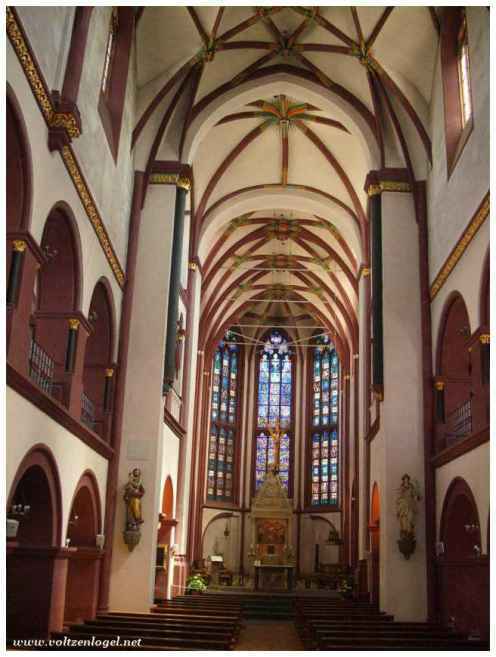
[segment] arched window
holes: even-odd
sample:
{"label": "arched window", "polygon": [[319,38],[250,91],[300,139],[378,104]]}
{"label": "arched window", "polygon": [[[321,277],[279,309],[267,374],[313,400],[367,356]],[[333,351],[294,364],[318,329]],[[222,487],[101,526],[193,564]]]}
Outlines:
{"label": "arched window", "polygon": [[111,75],[115,57],[118,28],[119,17],[118,19],[118,8],[113,6],[111,13],[110,21],[109,25],[103,72],[101,87],[102,93],[106,94],[108,92]]}
{"label": "arched window", "polygon": [[209,444],[208,463],[207,498],[211,500],[224,501],[231,501],[234,496],[234,487],[233,482],[236,435],[237,431],[240,352],[240,347],[237,343],[237,338],[232,331],[227,331],[215,353],[213,363],[211,409],[211,423]]}
{"label": "arched window", "polygon": [[338,428],[339,406],[339,360],[334,346],[327,336],[323,335],[314,339],[315,346],[312,350],[312,415],[311,438],[311,506],[333,505],[338,503],[338,492],[339,470],[338,460],[339,454],[339,432]]}
{"label": "arched window", "polygon": [[99,103],[98,107],[103,126],[114,160],[117,160],[118,149],[124,108],[124,104],[134,26],[134,7],[112,7],[110,16],[106,46],[104,56]]}
{"label": "arched window", "polygon": [[290,457],[291,449],[292,401],[293,396],[292,387],[293,376],[291,354],[288,344],[287,337],[277,330],[273,330],[268,336],[264,348],[259,352],[258,371],[257,421],[256,442],[255,473],[255,487],[258,488],[263,482],[268,471],[274,464],[276,452],[276,447],[269,431],[279,423],[281,434],[279,450],[279,476],[284,486],[290,493],[290,485],[291,461]]}
{"label": "arched window", "polygon": [[467,20],[465,7],[447,7],[443,13],[441,28],[441,57],[445,112],[445,136],[448,170],[448,176],[451,174],[472,130],[473,124],[473,112]]}

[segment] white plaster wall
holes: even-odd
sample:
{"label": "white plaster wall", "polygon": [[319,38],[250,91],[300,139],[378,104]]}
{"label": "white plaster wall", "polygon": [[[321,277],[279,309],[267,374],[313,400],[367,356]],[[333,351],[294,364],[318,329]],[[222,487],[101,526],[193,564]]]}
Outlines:
{"label": "white plaster wall", "polygon": [[62,544],[64,544],[72,499],[78,482],[85,470],[89,469],[94,473],[98,486],[102,512],[105,508],[105,500],[108,462],[78,438],[66,430],[59,424],[13,390],[7,386],[6,391],[6,432],[8,448],[8,455],[6,463],[6,491],[9,491],[19,466],[26,453],[36,444],[40,443],[45,445],[51,450],[56,462],[60,479],[62,499]]}
{"label": "white plaster wall", "polygon": [[[341,513],[334,512],[332,513],[318,513],[319,518],[312,518],[312,514],[304,514],[301,519],[300,540],[300,572],[304,575],[314,573],[315,557],[315,544],[323,546],[328,539],[330,527],[326,520],[330,521],[341,536]],[[326,558],[330,556],[334,562],[338,563],[339,548],[333,546],[333,554],[320,553],[320,563],[326,562]]]}
{"label": "white plaster wall", "polygon": [[133,188],[134,158],[131,149],[131,138],[135,120],[136,68],[136,55],[134,45],[131,50],[119,145],[117,162],[114,161],[103,127],[98,108],[111,8],[110,6],[98,6],[93,9],[90,21],[86,51],[78,97],[78,105],[82,119],[82,136],[73,142],[73,146],[120,261],[124,266],[127,249],[127,237]]}
{"label": "white plaster wall", "polygon": [[431,106],[430,129],[432,144],[433,165],[428,181],[429,267],[431,281],[433,280],[489,188],[489,151],[490,129],[489,104],[489,14],[487,7],[467,6],[467,14],[474,122],[473,130],[451,176],[448,181],[445,139],[443,89],[439,48],[434,78]]}
{"label": "white plaster wall", "polygon": [[455,477],[463,477],[472,491],[477,506],[481,531],[482,553],[487,554],[490,489],[489,471],[490,465],[490,443],[488,442],[448,463],[436,470],[436,540],[440,540],[440,526],[443,507],[448,488]]}
{"label": "white plaster wall", "polygon": [[116,336],[120,317],[122,292],[115,278],[73,184],[59,154],[55,152],[50,153],[47,146],[48,131],[32,92],[12,46],[7,41],[7,78],[22,108],[32,155],[33,171],[33,199],[30,231],[36,241],[40,244],[46,220],[51,209],[57,202],[65,201],[74,213],[81,243],[82,260],[81,267],[83,274],[81,281],[81,309],[84,314],[88,313],[94,287],[101,276],[106,276],[111,286],[116,312]]}
{"label": "white plaster wall", "polygon": [[[240,539],[241,537],[241,517],[239,513],[234,513],[233,517],[229,518],[218,518],[213,520],[209,526],[208,524],[219,512],[219,510],[206,509],[204,514],[203,521],[202,535],[203,541],[203,549],[202,556],[205,559],[214,554],[221,554],[224,558],[224,566],[233,573],[239,572]],[[226,525],[229,531],[229,536],[224,536]]]}
{"label": "white plaster wall", "polygon": [[60,88],[67,55],[67,45],[70,41],[74,13],[75,9],[70,6],[48,6],[16,6],[16,10],[21,21],[47,83],[49,91]]}

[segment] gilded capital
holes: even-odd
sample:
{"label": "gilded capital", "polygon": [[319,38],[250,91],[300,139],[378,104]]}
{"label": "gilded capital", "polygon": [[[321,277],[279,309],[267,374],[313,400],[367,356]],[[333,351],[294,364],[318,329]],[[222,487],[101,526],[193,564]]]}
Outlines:
{"label": "gilded capital", "polygon": [[16,252],[21,252],[21,253],[25,251],[27,247],[27,243],[23,240],[14,240],[13,243],[13,250]]}
{"label": "gilded capital", "polygon": [[442,381],[435,381],[434,386],[437,391],[443,391],[445,387],[445,383]]}
{"label": "gilded capital", "polygon": [[197,269],[197,263],[191,261],[188,265],[188,269],[192,271],[196,271]]}
{"label": "gilded capital", "polygon": [[75,318],[72,318],[68,320],[69,328],[70,330],[74,330],[77,331],[79,327],[80,323],[80,320]]}
{"label": "gilded capital", "polygon": [[107,368],[105,371],[105,376],[106,378],[110,378],[113,377],[114,371],[114,369],[112,368]]}
{"label": "gilded capital", "polygon": [[187,192],[189,192],[191,188],[191,182],[188,178],[183,176],[179,176],[176,183],[177,187],[183,189]]}
{"label": "gilded capital", "polygon": [[362,270],[362,276],[364,277],[368,277],[370,275],[371,271],[372,270],[368,267],[364,267]]}
{"label": "gilded capital", "polygon": [[479,336],[479,340],[481,344],[490,344],[490,334],[482,334]]}
{"label": "gilded capital", "polygon": [[382,193],[382,189],[380,184],[375,185],[371,184],[368,189],[367,193],[369,197]]}

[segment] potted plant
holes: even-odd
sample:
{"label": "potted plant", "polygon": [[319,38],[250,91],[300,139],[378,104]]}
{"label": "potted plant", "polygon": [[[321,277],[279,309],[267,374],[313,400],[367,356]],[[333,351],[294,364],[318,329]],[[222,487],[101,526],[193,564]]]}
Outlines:
{"label": "potted plant", "polygon": [[353,599],[353,594],[354,580],[352,575],[345,575],[340,581],[337,589],[343,599]]}
{"label": "potted plant", "polygon": [[203,578],[200,574],[195,574],[187,578],[186,585],[186,594],[192,595],[196,595],[203,594],[207,590],[207,586]]}

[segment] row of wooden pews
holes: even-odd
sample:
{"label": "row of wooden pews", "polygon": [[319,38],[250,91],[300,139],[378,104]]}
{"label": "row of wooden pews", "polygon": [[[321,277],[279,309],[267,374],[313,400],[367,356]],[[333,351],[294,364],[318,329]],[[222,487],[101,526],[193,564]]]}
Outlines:
{"label": "row of wooden pews", "polygon": [[[108,612],[98,614],[95,619],[69,625],[68,632],[52,634],[52,638],[63,640],[65,636],[72,640],[97,638],[100,646],[80,648],[101,650],[101,641],[115,641],[119,636],[122,644],[126,639],[126,646],[118,646],[112,649],[140,650],[232,650],[237,640],[241,626],[241,606],[234,600],[224,603],[203,603],[197,599],[204,596],[185,596],[178,599],[163,602],[153,607],[149,613]],[[130,647],[130,642],[140,640],[139,647]]]}
{"label": "row of wooden pews", "polygon": [[395,622],[393,616],[386,614],[367,602],[335,599],[310,599],[300,598],[296,604],[295,625],[307,650],[447,650],[451,651],[468,650],[488,650],[488,646],[479,640],[470,640],[465,636],[454,632],[438,624],[423,622]]}

